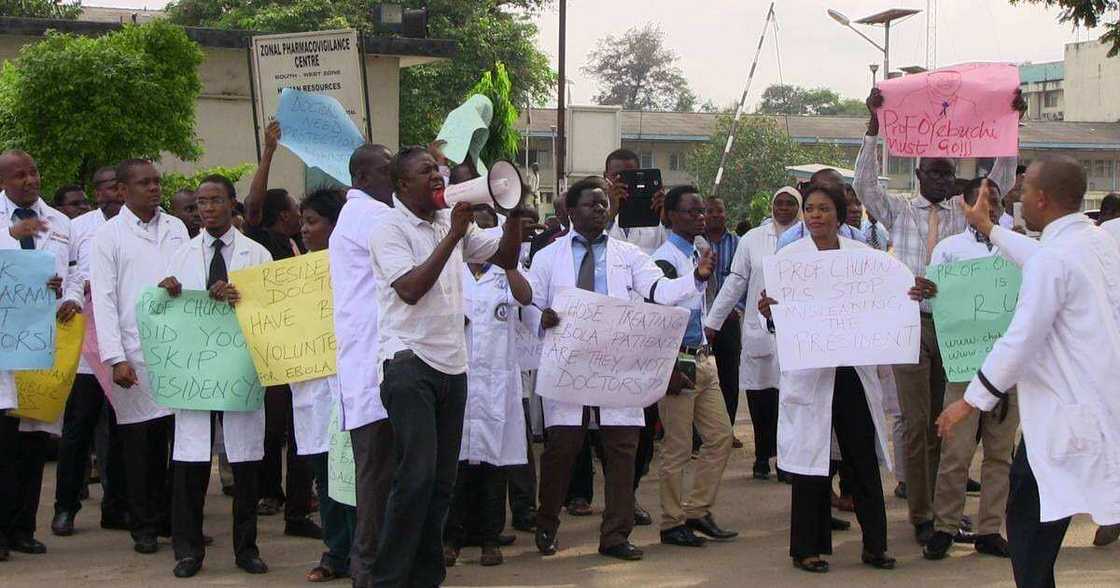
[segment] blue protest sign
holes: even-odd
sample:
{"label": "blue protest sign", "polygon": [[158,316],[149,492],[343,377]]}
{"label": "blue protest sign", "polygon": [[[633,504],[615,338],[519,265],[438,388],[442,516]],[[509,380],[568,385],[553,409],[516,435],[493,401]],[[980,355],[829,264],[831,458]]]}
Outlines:
{"label": "blue protest sign", "polygon": [[350,186],[349,161],[354,150],[364,143],[364,139],[341,104],[331,96],[308,93],[286,87],[281,93],[276,118],[281,128],[281,138],[280,143],[297,155],[309,167],[317,167],[346,186]]}
{"label": "blue protest sign", "polygon": [[11,250],[0,250],[0,370],[34,370],[51,368],[54,362],[56,294],[47,287],[47,282],[55,273],[54,257],[45,251],[15,249]]}

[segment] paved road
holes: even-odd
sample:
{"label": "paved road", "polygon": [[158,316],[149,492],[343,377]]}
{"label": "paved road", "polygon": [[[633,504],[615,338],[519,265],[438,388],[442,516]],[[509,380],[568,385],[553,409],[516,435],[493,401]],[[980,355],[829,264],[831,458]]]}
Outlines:
{"label": "paved road", "polygon": [[[923,560],[906,521],[905,502],[891,496],[887,500],[891,550],[900,562],[896,571],[877,571],[859,563],[859,529],[835,535],[831,574],[816,577],[793,569],[788,558],[789,487],[774,481],[762,482],[750,479],[748,450],[736,450],[722,487],[716,512],[719,523],[743,532],[738,541],[695,549],[660,546],[656,527],[638,527],[631,539],[647,551],[644,562],[623,563],[601,557],[595,552],[599,517],[572,518],[564,514],[560,534],[561,552],[544,560],[537,554],[530,535],[518,533],[515,545],[505,548],[506,564],[491,569],[478,566],[478,548],[465,548],[459,565],[449,570],[447,586],[639,586],[643,588],[707,586],[938,586],[1014,586],[1008,561],[979,555],[968,546],[955,546],[948,560],[933,562]],[[316,541],[283,537],[281,516],[261,517],[259,539],[262,556],[272,569],[266,576],[249,576],[234,568],[231,547],[230,500],[218,492],[216,471],[208,498],[205,530],[216,538],[200,574],[191,580],[176,580],[171,574],[173,563],[169,544],[162,542],[159,554],[145,556],[133,552],[127,533],[97,528],[99,487],[92,487],[95,500],[87,501],[77,520],[77,534],[64,539],[49,534],[49,520],[53,509],[54,463],[47,465],[39,521],[39,537],[48,547],[48,554],[37,556],[14,554],[11,561],[0,563],[0,586],[32,587],[209,585],[286,587],[307,585],[302,574],[317,562],[322,546]],[[1090,546],[1095,527],[1085,518],[1077,518],[1071,528],[1058,566],[1059,586],[1120,586],[1120,547],[1100,549]],[[659,512],[655,479],[642,484],[640,499],[656,516]],[[740,438],[749,439],[748,426],[738,425]],[[977,500],[971,497],[967,512],[975,512]],[[594,507],[601,511],[601,491]],[[350,585],[340,580],[327,586]],[[893,488],[889,473],[885,483]]]}

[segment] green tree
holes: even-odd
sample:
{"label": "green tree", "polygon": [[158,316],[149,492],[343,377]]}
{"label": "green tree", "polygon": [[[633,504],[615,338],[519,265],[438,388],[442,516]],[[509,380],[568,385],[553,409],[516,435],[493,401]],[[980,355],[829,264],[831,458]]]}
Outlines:
{"label": "green tree", "polygon": [[696,105],[696,98],[677,64],[678,57],[670,50],[664,47],[664,35],[660,28],[650,23],[640,28],[632,28],[620,37],[609,35],[599,40],[597,47],[589,55],[588,63],[580,70],[597,79],[600,85],[600,92],[592,99],[598,104],[619,105],[628,110],[659,110],[692,111]]}
{"label": "green tree", "polygon": [[77,181],[86,183],[98,167],[115,163],[126,158],[141,157],[158,160],[164,151],[190,162],[202,155],[195,133],[195,101],[202,87],[197,72],[203,53],[180,28],[159,21],[137,26],[130,25],[98,38],[49,33],[42,41],[26,45],[15,59],[5,63],[0,74],[0,147],[25,149],[37,160],[46,188]]}
{"label": "green tree", "polygon": [[[718,195],[727,203],[729,216],[736,219],[747,218],[756,226],[769,214],[768,200],[771,194],[779,188],[790,183],[790,174],[785,170],[787,166],[817,163],[828,165],[845,166],[849,164],[839,147],[827,144],[805,145],[795,142],[774,118],[766,116],[747,116],[740,120],[733,148],[727,160]],[[706,190],[712,186],[731,123],[732,115],[722,114],[718,118],[709,140],[686,155],[686,169],[697,178],[701,187]]]}
{"label": "green tree", "polygon": [[66,2],[59,0],[0,0],[0,16],[11,17],[44,18],[75,20],[81,15],[82,11],[80,1]]}
{"label": "green tree", "polygon": [[489,98],[493,106],[493,114],[489,137],[480,155],[483,162],[488,166],[501,159],[514,159],[518,150],[520,135],[516,128],[519,112],[510,99],[511,82],[503,64],[498,63],[494,70],[484,73],[481,80],[471,89],[468,95],[481,94]]}
{"label": "green tree", "polygon": [[1120,52],[1120,20],[1116,19],[1117,10],[1120,5],[1116,0],[1009,0],[1012,5],[1031,4],[1040,4],[1049,8],[1056,7],[1060,9],[1059,22],[1064,23],[1070,23],[1074,26],[1088,28],[1104,27],[1106,30],[1100,38],[1101,42],[1112,46],[1107,56],[1114,57]]}
{"label": "green tree", "polygon": [[222,175],[236,183],[244,176],[255,169],[255,164],[244,163],[233,167],[217,166],[199,170],[189,175],[176,172],[163,173],[161,177],[161,199],[165,209],[170,209],[170,199],[178,191],[184,189],[195,191],[203,178],[213,174]]}
{"label": "green tree", "polygon": [[[510,101],[517,106],[529,106],[543,102],[551,94],[555,77],[548,64],[547,56],[537,49],[534,42],[538,31],[532,19],[550,0],[395,0],[406,8],[428,7],[428,27],[430,37],[454,40],[458,45],[458,55],[449,61],[407,68],[401,71],[400,127],[402,144],[425,144],[435,137],[447,113],[456,107],[485,72],[493,71],[498,63],[504,64],[510,81]],[[293,32],[339,28],[354,28],[365,31],[373,30],[370,13],[377,0],[180,0],[168,7],[169,17],[175,24],[268,32]]]}
{"label": "green tree", "polygon": [[845,99],[836,92],[826,88],[809,89],[794,85],[776,84],[770,86],[763,92],[761,100],[756,112],[760,114],[813,115],[834,115],[859,116],[867,114],[863,101],[855,99]]}

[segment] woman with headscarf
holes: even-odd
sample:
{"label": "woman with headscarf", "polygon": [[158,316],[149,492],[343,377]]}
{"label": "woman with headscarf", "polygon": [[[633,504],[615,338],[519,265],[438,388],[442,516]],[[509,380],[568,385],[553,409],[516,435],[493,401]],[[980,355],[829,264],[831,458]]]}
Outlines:
{"label": "woman with headscarf", "polygon": [[[822,573],[829,571],[829,563],[820,557],[832,553],[830,501],[831,486],[829,457],[834,432],[844,462],[852,469],[852,489],[855,511],[863,533],[862,562],[880,569],[895,568],[895,560],[887,554],[886,514],[879,466],[881,462],[889,466],[882,400],[882,389],[877,366],[836,367],[783,371],[781,375],[780,418],[778,425],[778,461],[792,477],[790,553],[794,566],[807,572]],[[837,230],[845,219],[847,206],[842,187],[828,184],[806,188],[802,214],[810,237],[798,240],[778,253],[782,257],[812,251],[865,249],[867,245],[838,235]],[[771,306],[781,303],[763,293],[758,302],[758,311],[770,322]]]}
{"label": "woman with headscarf", "polygon": [[746,394],[754,432],[756,457],[753,472],[755,479],[768,479],[770,470],[770,459],[777,455],[777,424],[779,371],[774,341],[754,312],[753,306],[764,289],[763,259],[776,253],[779,237],[798,221],[802,196],[794,187],[782,187],[771,198],[772,222],[763,224],[747,232],[741,239],[732,262],[730,272],[705,318],[704,326],[714,332],[719,330],[731,312],[742,312],[737,307],[744,298],[752,307],[742,324],[742,345],[739,386]]}

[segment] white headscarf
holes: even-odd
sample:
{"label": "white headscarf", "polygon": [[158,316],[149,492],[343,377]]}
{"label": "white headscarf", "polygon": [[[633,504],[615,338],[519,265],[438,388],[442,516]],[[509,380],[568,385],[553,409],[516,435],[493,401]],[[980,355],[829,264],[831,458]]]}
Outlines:
{"label": "white headscarf", "polygon": [[[800,192],[795,187],[785,186],[776,191],[769,200],[772,208],[777,197],[784,194],[792,196],[797,201],[797,214],[792,222],[788,225],[784,226],[778,225],[776,219],[771,221],[775,226],[776,234],[780,236],[800,219],[802,203],[802,197]],[[773,219],[773,215],[770,217]]]}

